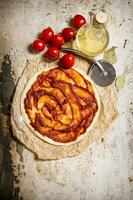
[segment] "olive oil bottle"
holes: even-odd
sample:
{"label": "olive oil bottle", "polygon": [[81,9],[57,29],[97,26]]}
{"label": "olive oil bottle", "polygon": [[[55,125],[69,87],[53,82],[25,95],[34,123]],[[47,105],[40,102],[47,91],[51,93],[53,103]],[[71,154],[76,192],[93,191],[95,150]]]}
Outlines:
{"label": "olive oil bottle", "polygon": [[107,29],[106,31],[107,16],[104,12],[100,12],[93,16],[93,17],[91,21],[90,25],[86,24],[81,27],[78,31],[76,37],[76,43],[79,50],[85,53],[90,56],[96,56],[103,52],[105,48],[106,48],[109,42],[109,35]]}

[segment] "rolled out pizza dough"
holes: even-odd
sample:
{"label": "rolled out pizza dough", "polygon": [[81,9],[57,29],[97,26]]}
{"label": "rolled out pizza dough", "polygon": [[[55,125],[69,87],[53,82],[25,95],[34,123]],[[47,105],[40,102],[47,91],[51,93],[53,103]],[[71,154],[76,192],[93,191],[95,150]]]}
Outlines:
{"label": "rolled out pizza dough", "polygon": [[[25,105],[24,102],[26,98],[29,105],[29,101],[32,101],[32,105],[33,104],[31,109],[26,109],[32,114],[30,115],[35,117],[36,114],[36,117],[38,112],[40,116],[40,111],[42,116],[42,117],[46,118],[45,117],[42,112],[42,108],[44,108],[45,104],[43,103],[43,99],[45,100],[45,94],[41,99],[40,97],[41,103],[35,106],[35,104],[31,98],[33,99],[30,94],[27,98],[27,94],[33,86],[35,87],[36,95],[38,90],[40,93],[40,91],[44,92],[44,87],[39,87],[37,79],[38,76],[44,76],[44,73],[53,72],[51,73],[56,75],[55,79],[56,81],[57,74],[54,73],[62,73],[58,75],[58,83],[59,85],[63,83],[64,84],[69,87],[69,83],[65,82],[65,76],[64,78],[65,74],[67,79],[66,81],[74,81],[66,75],[64,71],[62,71],[58,68],[53,67],[51,68],[42,70],[37,72],[28,82],[25,87],[20,100],[20,106],[22,117],[24,121],[29,128],[30,131],[38,137],[44,141],[54,145],[69,145],[79,141],[83,139],[86,135],[93,127],[98,117],[100,110],[100,101],[99,96],[95,87],[93,83],[89,77],[84,73],[80,70],[76,69],[69,69],[69,73],[76,72],[76,73],[79,77],[77,78],[79,83],[79,78],[81,78],[81,82],[84,81],[84,78],[89,81],[89,82],[93,88],[94,93],[92,96],[89,92],[90,98],[93,98],[93,95],[94,95],[94,102],[92,102],[92,106],[94,103],[98,107],[92,120],[88,127],[81,135],[77,136],[74,140],[70,139],[71,141],[63,143],[61,142],[55,141],[48,137],[44,135],[43,135],[34,129],[30,124],[31,122],[25,109]],[[81,85],[79,84],[80,86],[80,93],[85,90],[86,94],[86,99],[88,98],[87,94],[88,90],[83,88],[83,91]],[[47,97],[49,97],[48,101],[52,100],[55,104],[56,101],[53,101],[56,99],[52,99],[50,95],[48,96],[46,94],[46,98]],[[51,86],[46,89],[54,89],[60,91],[60,90],[54,87]],[[68,123],[68,125],[64,125],[63,122],[61,124],[67,128],[69,129],[69,125],[72,123]],[[58,123],[58,121],[54,121],[53,118],[51,121],[48,119],[50,122],[50,126],[52,122]],[[83,107],[79,112],[86,112],[86,108],[85,106],[85,111],[84,111]],[[62,137],[63,137],[64,132],[60,132],[58,131]],[[68,99],[64,99],[66,100],[66,105],[69,105]],[[42,105],[40,109],[38,110],[38,105]],[[52,135],[49,129],[48,134],[48,135]],[[47,80],[45,76],[43,83]],[[74,85],[77,89],[79,87],[75,85],[75,82]],[[76,117],[78,114],[76,111],[75,113]],[[86,117],[89,122],[89,117],[90,116]],[[79,125],[76,125],[77,129],[79,128]],[[52,132],[56,134],[57,130]],[[91,108],[88,108],[87,111],[91,110]],[[70,116],[74,114],[70,112]],[[69,130],[67,133],[68,137],[69,135]],[[40,119],[45,122],[45,119]],[[75,130],[72,132],[76,134],[75,129]],[[55,97],[58,96],[56,92]],[[63,79],[63,82],[62,81],[60,82],[61,79]],[[78,107],[81,106],[79,103]],[[62,87],[63,91],[64,93],[64,89]],[[62,100],[60,96],[60,101]],[[63,115],[62,116],[62,117],[66,115],[67,114]],[[53,80],[52,78],[52,82],[53,84]],[[73,85],[72,83],[71,86],[73,86]],[[57,117],[59,116],[60,117],[58,114]],[[86,84],[85,85],[87,88]],[[79,95],[81,94],[76,94]],[[43,130],[43,125],[42,128]]]}

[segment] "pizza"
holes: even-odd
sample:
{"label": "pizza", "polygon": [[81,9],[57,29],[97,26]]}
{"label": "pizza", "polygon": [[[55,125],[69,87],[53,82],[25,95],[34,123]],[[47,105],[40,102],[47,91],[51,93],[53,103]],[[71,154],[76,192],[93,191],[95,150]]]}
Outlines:
{"label": "pizza", "polygon": [[30,79],[25,88],[22,95],[21,100],[21,111],[24,121],[28,127],[36,136],[45,141],[52,144],[57,145],[61,145],[70,144],[81,140],[93,125],[96,120],[97,119],[100,107],[99,98],[96,90],[93,84],[89,78],[78,70],[73,68],[69,69],[63,69],[58,67],[41,71],[36,74]]}

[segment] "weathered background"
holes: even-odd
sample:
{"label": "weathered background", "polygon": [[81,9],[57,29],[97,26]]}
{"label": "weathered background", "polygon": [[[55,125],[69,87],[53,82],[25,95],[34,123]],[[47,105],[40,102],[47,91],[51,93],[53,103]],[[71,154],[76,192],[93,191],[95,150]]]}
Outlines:
{"label": "weathered background", "polygon": [[[1,111],[0,116],[0,199],[4,200],[7,199],[17,200],[21,199],[26,200],[93,200],[133,200],[133,129],[132,125],[133,103],[132,85],[133,77],[132,78],[133,70],[133,42],[132,38],[133,32],[133,0],[109,0],[33,0],[0,0],[0,60],[1,66],[0,79],[1,83],[0,98],[1,103],[0,108]],[[110,46],[114,45],[118,47],[117,52],[118,62],[115,64],[117,75],[125,73],[126,79],[126,83],[124,89],[118,94],[119,98],[118,103],[119,117],[111,127],[107,135],[100,142],[91,145],[85,153],[77,157],[53,161],[39,161],[35,159],[34,155],[12,137],[10,126],[10,103],[14,89],[14,87],[23,70],[27,58],[34,58],[38,55],[31,55],[28,51],[27,47],[34,39],[41,30],[46,26],[52,26],[57,32],[67,25],[70,17],[78,13],[83,14],[89,21],[89,11],[95,12],[102,9],[107,12],[109,16],[108,28],[110,35]],[[125,39],[127,41],[124,48]],[[14,84],[11,76],[14,78]]]}

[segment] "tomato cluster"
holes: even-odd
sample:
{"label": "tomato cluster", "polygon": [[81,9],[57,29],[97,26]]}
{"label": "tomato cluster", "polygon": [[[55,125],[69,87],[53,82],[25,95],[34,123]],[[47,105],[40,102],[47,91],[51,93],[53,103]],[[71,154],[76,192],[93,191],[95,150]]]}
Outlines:
{"label": "tomato cluster", "polygon": [[[49,47],[48,49],[45,53],[44,56],[47,60],[52,61],[54,61],[60,58],[60,47],[64,45],[64,43],[69,41],[73,40],[75,36],[75,32],[73,28],[70,27],[64,28],[60,34],[55,34],[52,28],[48,27],[44,29],[41,34],[41,39],[36,39],[33,43],[33,48],[36,52],[40,52],[44,50],[46,46],[47,43]],[[60,66],[64,67],[69,68],[73,66],[75,62],[75,58],[73,54],[68,53],[61,57],[61,58],[59,62]],[[73,26],[78,29],[84,24],[86,23],[86,19],[81,15],[77,14],[79,15],[75,15],[73,19]]]}

